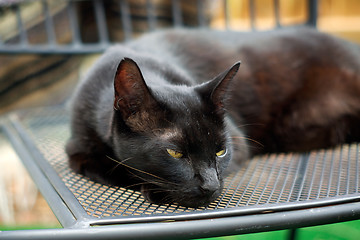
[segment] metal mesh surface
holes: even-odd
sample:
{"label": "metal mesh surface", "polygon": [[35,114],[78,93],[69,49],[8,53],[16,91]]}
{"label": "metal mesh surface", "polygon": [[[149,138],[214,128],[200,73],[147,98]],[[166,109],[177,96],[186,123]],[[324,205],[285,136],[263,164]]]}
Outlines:
{"label": "metal mesh surface", "polygon": [[68,167],[66,154],[64,152],[64,145],[69,136],[68,115],[63,108],[45,108],[25,111],[17,116],[18,121],[35,144],[39,151],[55,170],[64,183],[76,197],[89,216],[96,218],[167,215],[172,216],[199,214],[203,213],[210,217],[212,213],[235,213],[245,209],[248,213],[252,211],[265,211],[278,208],[304,208],[312,205],[327,204],[345,201],[349,199],[360,199],[359,188],[360,181],[359,176],[359,144],[341,146],[328,150],[320,150],[302,154],[288,154],[268,155],[255,158],[248,162],[237,172],[226,178],[223,193],[218,199],[207,207],[196,209],[183,207],[175,205],[161,205],[151,204],[144,200],[140,193],[135,191],[103,185],[92,181],[74,172]]}

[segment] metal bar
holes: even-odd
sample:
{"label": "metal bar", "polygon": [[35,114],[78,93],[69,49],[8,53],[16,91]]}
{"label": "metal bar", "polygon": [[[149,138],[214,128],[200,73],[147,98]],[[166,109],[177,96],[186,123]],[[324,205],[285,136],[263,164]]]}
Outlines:
{"label": "metal bar", "polygon": [[298,201],[300,198],[302,191],[304,187],[304,184],[307,178],[306,178],[310,154],[308,153],[303,153],[305,154],[301,154],[299,158],[299,162],[293,184],[291,188],[291,192],[289,193],[288,200],[292,199],[292,201]]}
{"label": "metal bar", "polygon": [[308,0],[308,18],[307,25],[315,27],[317,27],[317,23],[318,7],[318,1],[316,0]]}
{"label": "metal bar", "polygon": [[[352,194],[344,198],[343,196],[339,197],[336,197],[324,200],[314,200],[298,203],[265,204],[247,206],[243,206],[238,208],[232,207],[224,209],[212,210],[196,210],[188,211],[184,214],[172,213],[159,213],[152,215],[139,215],[117,216],[102,218],[93,218],[93,220],[89,222],[90,226],[101,226],[118,224],[139,223],[168,222],[166,221],[183,221],[198,220],[214,218],[223,218],[227,217],[251,215],[258,214],[276,212],[281,212],[329,206],[346,204],[360,201],[360,196],[357,194]],[[163,207],[160,205],[155,205],[156,207],[154,211]],[[122,202],[127,200],[121,199]]]}
{"label": "metal bar", "polygon": [[[263,182],[262,180],[262,176],[263,176],[266,170],[269,163],[270,156],[269,154],[266,158],[265,163],[262,168],[262,170],[260,174],[260,176],[255,184],[254,189],[258,189],[259,185]],[[246,205],[250,205],[249,204],[254,196],[255,192],[256,191],[253,191],[247,201]],[[261,194],[262,195],[265,190],[265,188],[263,188],[263,190]],[[257,201],[258,202],[261,198],[260,196]]]}
{"label": "metal bar", "polygon": [[331,185],[333,176],[334,167],[335,151],[333,150],[330,151],[332,152],[330,165],[329,178],[327,182],[328,184],[326,193],[326,197],[329,197],[331,189]]}
{"label": "metal bar", "polygon": [[254,0],[249,0],[249,9],[250,17],[251,29],[254,30],[255,30],[256,13],[256,12]]}
{"label": "metal bar", "polygon": [[281,27],[280,14],[280,7],[279,0],[274,0],[274,13],[275,17],[276,27],[279,28]]}
{"label": "metal bar", "polygon": [[179,27],[183,25],[182,12],[181,6],[179,0],[172,0],[172,10],[173,22],[175,27]]}
{"label": "metal bar", "polygon": [[280,164],[280,166],[279,173],[278,173],[274,182],[272,190],[268,199],[268,203],[270,202],[274,195],[276,188],[279,183],[281,174],[280,174],[283,170],[285,162],[286,162],[286,158],[284,157],[283,156]]}
{"label": "metal bar", "polygon": [[343,157],[342,159],[343,155],[343,145],[341,145],[340,148],[340,154],[338,162],[339,160],[339,162],[337,170],[338,172],[338,176],[336,188],[336,195],[340,195],[340,187],[342,176],[342,171],[343,165],[342,167]]}
{"label": "metal bar", "polygon": [[156,29],[156,21],[154,5],[153,6],[152,0],[147,0],[146,3],[147,13],[148,19],[148,23],[150,31],[152,31]]}
{"label": "metal bar", "polygon": [[75,2],[73,1],[69,1],[67,7],[70,25],[71,32],[72,34],[72,43],[75,47],[76,46],[80,45],[81,41],[80,31],[78,22],[78,18],[76,10]]}
{"label": "metal bar", "polygon": [[[308,201],[311,195],[311,191],[313,188],[314,183],[315,179],[317,166],[319,162],[319,159],[320,151],[318,151],[317,150],[316,155],[314,162],[315,161],[312,171],[311,175],[311,179],[308,187],[309,191],[307,195],[306,201],[307,199]],[[300,191],[303,192],[304,184],[301,187]],[[301,194],[299,194],[297,201],[299,201],[301,197]],[[319,184],[319,189],[321,188],[321,184]],[[321,177],[323,177],[322,174]],[[322,181],[322,178],[321,179]]]}
{"label": "metal bar", "polygon": [[132,39],[132,32],[133,32],[132,28],[130,12],[128,2],[127,0],[120,0],[119,4],[120,4],[121,19],[122,21],[123,30],[125,41],[128,41]]}
{"label": "metal bar", "polygon": [[[302,174],[306,172],[307,165],[307,161],[302,160],[304,159],[308,159],[308,156],[306,156],[300,155],[298,158],[298,162],[295,168],[294,178],[292,182],[291,187],[289,187],[289,191],[290,190],[287,198],[286,201],[287,202],[293,201],[293,193],[295,189],[296,191],[296,186],[297,186],[302,183],[301,182],[305,180]],[[300,179],[299,176],[302,176]],[[296,195],[296,192],[295,193]]]}
{"label": "metal bar", "polygon": [[21,15],[21,11],[19,5],[14,5],[13,8],[16,13],[17,25],[19,33],[20,39],[20,45],[24,46],[28,45],[28,38],[26,29],[24,27]]}
{"label": "metal bar", "polygon": [[[236,207],[238,207],[240,205],[241,201],[249,187],[249,185],[252,181],[255,176],[253,175],[255,174],[252,174],[246,185],[245,189],[242,192],[241,196],[238,201],[237,200]],[[255,169],[258,169],[258,166],[261,161],[257,161],[257,163]],[[237,187],[237,192],[238,190],[242,184],[240,186],[240,183]],[[233,196],[232,197],[233,199]]]}
{"label": "metal bar", "polygon": [[304,227],[354,220],[360,218],[360,204],[356,203],[347,204],[291,211],[287,211],[264,214],[258,214],[242,216],[219,218],[191,221],[153,223],[125,224],[113,226],[100,226],[88,228],[47,229],[39,230],[5,231],[1,232],[0,239],[5,239],[9,240],[18,239],[36,240],[49,239],[55,240],[68,239],[80,240],[103,239],[172,239],[175,235],[177,239],[182,239],[224,236],[225,235],[237,235],[241,234]]}
{"label": "metal bar", "polygon": [[197,4],[198,16],[198,22],[199,26],[204,27],[206,24],[205,16],[204,11],[205,10],[204,7],[204,1],[202,0],[197,0]]}
{"label": "metal bar", "polygon": [[104,8],[103,1],[101,0],[94,0],[93,2],[94,6],[96,23],[97,25],[98,34],[100,41],[98,41],[102,44],[106,44],[109,42],[109,38],[106,21],[106,17]]}
{"label": "metal bar", "polygon": [[[25,149],[27,149],[22,139],[11,123],[9,123],[1,127],[6,136],[10,141],[16,152],[24,165],[43,196],[49,204],[49,205],[63,227],[69,227],[75,225],[76,219],[74,216],[69,210],[67,206],[59,196],[57,192],[54,188],[50,183],[47,178],[44,174],[35,163],[35,161],[32,154]],[[1,230],[0,232],[0,240],[1,238]]]}
{"label": "metal bar", "polygon": [[0,53],[9,54],[52,54],[50,55],[59,54],[80,54],[99,53],[103,52],[110,44],[103,43],[105,44],[90,44],[72,45],[66,46],[68,45],[57,45],[56,48],[52,48],[47,45],[30,45],[32,46],[26,45],[20,48],[18,44],[8,44],[0,49]]}
{"label": "metal bar", "polygon": [[298,231],[297,230],[299,229],[295,228],[291,228],[293,229],[289,229],[289,231],[288,240],[296,240],[296,236]]}
{"label": "metal bar", "polygon": [[281,190],[278,197],[277,198],[276,203],[279,203],[281,200],[281,196],[282,196],[284,191],[286,187],[286,184],[288,180],[290,173],[290,171],[294,163],[294,154],[290,154],[292,155],[287,157],[291,157],[290,163],[289,164],[287,168],[285,178],[281,188]]}
{"label": "metal bar", "polygon": [[[324,153],[321,166],[322,166],[321,175],[319,184],[319,188],[317,192],[316,199],[318,199],[321,193],[321,189],[324,181],[325,169],[327,168],[325,168],[327,160],[327,151],[324,151]],[[310,189],[312,189],[312,187],[313,181],[310,186]],[[309,200],[309,197],[308,198]]]}
{"label": "metal bar", "polygon": [[360,192],[359,185],[359,150],[360,152],[359,145],[360,145],[359,142],[356,146],[356,163],[355,167],[356,171],[356,177],[355,182],[356,180],[355,187],[356,191],[359,192]]}
{"label": "metal bar", "polygon": [[351,153],[352,145],[350,145],[348,146],[347,159],[347,163],[346,174],[347,172],[346,177],[346,189],[345,194],[349,194],[350,183],[350,179],[351,175],[350,176],[351,162],[351,157],[350,159]]}
{"label": "metal bar", "polygon": [[56,36],[55,34],[53,20],[50,14],[50,12],[47,1],[45,0],[43,0],[42,3],[43,9],[43,13],[45,17],[45,22],[46,32],[48,40],[48,43],[53,46],[54,45],[56,44]]}
{"label": "metal bar", "polygon": [[[58,194],[62,199],[66,199],[66,205],[76,219],[82,222],[86,221],[90,218],[73,194],[65,185],[63,181],[60,179],[55,171],[48,162],[44,159],[43,155],[39,152],[31,139],[23,128],[21,124],[18,119],[18,115],[12,115],[10,119],[13,128],[15,129],[27,148],[33,157],[34,161],[33,161],[43,173],[48,180],[43,182],[38,182],[40,188],[42,184],[52,183],[51,184]],[[49,202],[49,205],[57,209],[58,205],[59,204],[55,203]],[[57,213],[61,216],[65,212],[58,211]],[[68,224],[67,220],[64,224]]]}
{"label": "metal bar", "polygon": [[[256,203],[256,204],[260,204],[261,200],[262,196],[263,198],[264,193],[266,190],[268,186],[270,181],[270,176],[272,175],[269,175],[265,183],[262,191]],[[271,174],[273,173],[276,167],[276,164],[273,163],[271,168],[270,173]],[[270,158],[269,156],[268,161],[272,158],[274,158],[274,156],[271,157]],[[275,157],[276,159],[276,156]]]}
{"label": "metal bar", "polygon": [[224,5],[223,4],[224,11],[225,27],[227,29],[229,29],[229,13],[228,4],[228,0],[225,0],[223,1]]}

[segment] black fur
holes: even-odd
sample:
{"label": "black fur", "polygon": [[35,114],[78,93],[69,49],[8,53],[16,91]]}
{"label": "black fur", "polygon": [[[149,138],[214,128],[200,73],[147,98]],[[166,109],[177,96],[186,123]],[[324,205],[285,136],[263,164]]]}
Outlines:
{"label": "black fur", "polygon": [[[130,43],[110,48],[98,61],[87,76],[79,85],[74,95],[72,109],[71,137],[66,148],[71,167],[76,171],[98,181],[138,189],[150,201],[158,203],[175,202],[182,205],[195,207],[208,204],[220,194],[223,180],[227,168],[248,159],[249,154],[283,151],[304,151],[359,140],[360,98],[360,51],[358,46],[304,27],[263,33],[249,33],[219,32],[207,30],[172,30],[150,34]],[[167,148],[184,154],[180,159],[168,155]],[[224,149],[226,153],[219,157],[215,154]],[[239,66],[239,59],[244,63],[236,76]]]}

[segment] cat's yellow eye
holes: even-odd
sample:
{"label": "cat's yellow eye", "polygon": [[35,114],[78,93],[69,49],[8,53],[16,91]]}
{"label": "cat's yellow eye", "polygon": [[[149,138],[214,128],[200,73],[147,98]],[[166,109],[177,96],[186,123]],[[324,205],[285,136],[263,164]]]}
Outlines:
{"label": "cat's yellow eye", "polygon": [[177,151],[171,149],[167,149],[168,154],[174,158],[180,158],[184,155],[183,154]]}
{"label": "cat's yellow eye", "polygon": [[216,156],[221,157],[225,156],[226,152],[226,150],[224,149],[216,153]]}

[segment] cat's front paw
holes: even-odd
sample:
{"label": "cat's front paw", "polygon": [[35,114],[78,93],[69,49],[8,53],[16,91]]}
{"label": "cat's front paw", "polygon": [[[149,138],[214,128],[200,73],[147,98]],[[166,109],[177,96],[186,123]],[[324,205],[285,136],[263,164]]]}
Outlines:
{"label": "cat's front paw", "polygon": [[154,194],[155,189],[157,189],[158,188],[154,185],[148,184],[142,184],[140,190],[142,194],[142,195],[145,199],[146,200],[151,203],[159,204],[166,203],[164,200],[164,194],[161,194],[161,192]]}

